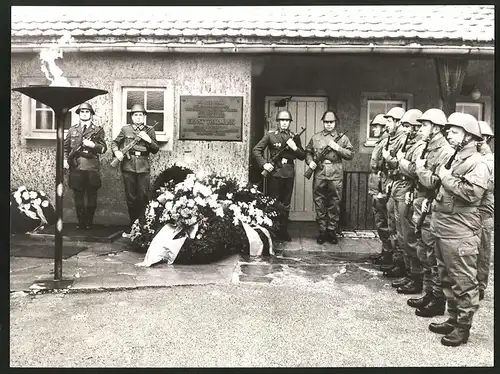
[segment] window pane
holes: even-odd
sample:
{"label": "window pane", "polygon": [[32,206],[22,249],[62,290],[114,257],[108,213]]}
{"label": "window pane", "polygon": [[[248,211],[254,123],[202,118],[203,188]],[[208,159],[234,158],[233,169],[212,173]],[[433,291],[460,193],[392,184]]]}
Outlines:
{"label": "window pane", "polygon": [[457,103],[456,106],[456,111],[458,112],[467,113],[473,115],[476,119],[481,120],[483,120],[483,104],[481,103]]}
{"label": "window pane", "polygon": [[369,107],[369,114],[368,123],[369,123],[374,119],[377,114],[385,114],[386,112],[384,103],[376,102],[370,102]]}
{"label": "window pane", "polygon": [[152,126],[156,120],[159,124],[155,127],[155,131],[159,132],[163,132],[164,131],[163,126],[164,128],[164,114],[162,113],[148,113],[147,117],[146,122],[147,125]]}
{"label": "window pane", "polygon": [[47,130],[53,129],[53,111],[44,110],[42,111],[36,111],[36,127],[34,128],[41,130],[41,129],[45,130],[49,129]]}
{"label": "window pane", "polygon": [[132,106],[136,104],[140,104],[144,105],[144,91],[126,91],[127,99],[127,110],[130,110]]}
{"label": "window pane", "polygon": [[72,124],[72,112],[70,112],[66,115],[64,125],[64,129],[66,130],[70,128]]}
{"label": "window pane", "polygon": [[147,91],[147,105],[146,110],[164,111],[164,92],[162,91]]}

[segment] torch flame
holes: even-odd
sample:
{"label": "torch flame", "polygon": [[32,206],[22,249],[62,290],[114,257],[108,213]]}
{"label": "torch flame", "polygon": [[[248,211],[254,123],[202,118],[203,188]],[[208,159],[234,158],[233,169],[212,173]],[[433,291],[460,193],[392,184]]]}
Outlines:
{"label": "torch flame", "polygon": [[40,52],[41,68],[42,71],[50,82],[50,86],[61,86],[70,87],[71,85],[69,81],[63,76],[63,71],[56,65],[55,60],[62,59],[63,55],[62,51],[59,47],[72,43],[74,40],[69,32],[67,32],[58,40],[56,45],[52,47],[44,49]]}

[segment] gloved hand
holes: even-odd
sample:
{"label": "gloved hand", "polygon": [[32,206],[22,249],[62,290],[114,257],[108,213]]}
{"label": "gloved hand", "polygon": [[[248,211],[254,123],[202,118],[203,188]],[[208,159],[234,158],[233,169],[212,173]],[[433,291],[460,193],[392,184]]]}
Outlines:
{"label": "gloved hand", "polygon": [[315,170],[317,166],[317,164],[313,161],[312,160],[309,164],[309,167],[313,170]]}
{"label": "gloved hand", "polygon": [[286,144],[294,151],[298,149],[297,145],[296,144],[292,138],[291,138],[287,140]]}
{"label": "gloved hand", "polygon": [[341,147],[335,142],[332,139],[328,144],[329,147],[333,150],[337,152],[339,151]]}
{"label": "gloved hand", "polygon": [[405,198],[405,204],[408,205],[412,204],[413,200],[412,197],[412,193],[408,191],[407,193],[406,191]]}
{"label": "gloved hand", "polygon": [[450,169],[446,169],[445,166],[446,165],[442,165],[439,170],[438,175],[438,177],[442,180],[446,177],[452,174],[451,167]]}
{"label": "gloved hand", "polygon": [[117,150],[116,152],[115,150],[115,154],[114,152],[116,158],[120,161],[122,161],[124,157],[124,155],[121,151]]}
{"label": "gloved hand", "polygon": [[424,199],[422,203],[422,213],[426,213],[430,211],[429,203],[428,199]]}
{"label": "gloved hand", "polygon": [[427,160],[426,159],[422,159],[418,158],[415,162],[415,165],[417,169],[424,167],[425,167],[425,166],[427,162]]}
{"label": "gloved hand", "polygon": [[140,131],[138,134],[138,135],[140,138],[148,143],[151,143],[152,141],[149,135],[144,131]]}
{"label": "gloved hand", "polygon": [[273,171],[274,167],[271,163],[267,163],[263,165],[263,169],[269,172],[269,173]]}
{"label": "gloved hand", "polygon": [[92,141],[88,139],[83,139],[83,140],[82,144],[86,147],[90,148],[94,148],[96,144]]}
{"label": "gloved hand", "polygon": [[69,169],[70,167],[68,161],[65,159],[64,158],[63,164],[63,168],[65,169]]}

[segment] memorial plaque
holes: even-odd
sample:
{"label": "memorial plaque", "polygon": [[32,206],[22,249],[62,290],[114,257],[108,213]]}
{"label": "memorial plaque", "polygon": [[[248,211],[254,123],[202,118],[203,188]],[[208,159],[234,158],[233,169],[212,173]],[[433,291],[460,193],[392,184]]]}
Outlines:
{"label": "memorial plaque", "polygon": [[180,96],[180,140],[206,140],[229,141],[242,141],[242,119],[243,97],[239,96]]}

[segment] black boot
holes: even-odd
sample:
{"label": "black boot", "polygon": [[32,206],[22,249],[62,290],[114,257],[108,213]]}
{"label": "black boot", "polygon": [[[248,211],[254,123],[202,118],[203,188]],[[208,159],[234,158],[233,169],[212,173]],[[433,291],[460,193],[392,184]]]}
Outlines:
{"label": "black boot", "polygon": [[428,304],[433,298],[433,297],[432,293],[430,293],[426,292],[422,297],[418,298],[411,298],[407,300],[407,304],[411,307],[416,308],[422,308]]}
{"label": "black boot", "polygon": [[480,301],[484,299],[485,295],[485,290],[480,289],[479,292],[479,299]]}
{"label": "black boot", "polygon": [[89,229],[92,227],[94,214],[95,210],[95,207],[87,207],[86,217],[85,222],[85,229]]}
{"label": "black boot", "polygon": [[422,292],[423,286],[422,279],[421,277],[417,277],[413,276],[411,281],[397,289],[397,292],[401,294],[419,294]]}
{"label": "black boot", "polygon": [[283,227],[280,232],[279,235],[279,239],[289,242],[292,241],[291,237],[288,232],[286,227]]}
{"label": "black boot", "polygon": [[451,346],[456,347],[467,343],[469,338],[471,325],[467,325],[458,323],[453,331],[441,339],[441,343],[446,346]]}
{"label": "black boot", "polygon": [[446,335],[452,332],[455,328],[457,324],[457,320],[452,318],[448,318],[445,322],[439,323],[430,323],[429,326],[429,330],[434,333]]}
{"label": "black boot", "polygon": [[320,231],[319,236],[318,234],[317,240],[316,240],[318,244],[324,244],[327,239],[327,233],[324,231]]}
{"label": "black boot", "polygon": [[391,283],[391,286],[394,288],[398,288],[403,286],[410,282],[412,279],[408,275],[404,277],[396,280]]}
{"label": "black boot", "polygon": [[86,213],[84,208],[81,208],[76,210],[77,219],[78,223],[76,225],[76,229],[80,230],[85,228],[85,221]]}
{"label": "black boot", "polygon": [[338,239],[335,231],[327,231],[327,236],[326,240],[332,244],[338,244]]}
{"label": "black boot", "polygon": [[387,271],[383,274],[388,278],[397,278],[402,277],[406,275],[406,271],[404,267],[396,266],[390,270]]}
{"label": "black boot", "polygon": [[415,310],[415,314],[418,316],[423,317],[432,317],[440,315],[444,315],[444,314],[446,307],[446,303],[445,299],[435,299],[434,297],[434,299],[430,301],[427,305],[421,308]]}
{"label": "black boot", "polygon": [[392,258],[392,252],[385,250],[387,251],[383,251],[381,255],[378,259],[377,259],[372,262],[376,265],[393,265]]}

